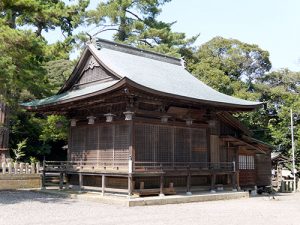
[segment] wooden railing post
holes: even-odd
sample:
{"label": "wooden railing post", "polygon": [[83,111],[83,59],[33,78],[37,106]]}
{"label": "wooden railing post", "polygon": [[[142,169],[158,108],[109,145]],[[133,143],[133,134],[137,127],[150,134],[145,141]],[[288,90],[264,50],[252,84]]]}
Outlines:
{"label": "wooden railing post", "polygon": [[2,174],[6,174],[6,163],[4,162],[2,162]]}
{"label": "wooden railing post", "polygon": [[31,163],[31,167],[30,165],[31,169],[30,167],[31,171],[31,174],[35,174],[35,163]]}
{"label": "wooden railing post", "polygon": [[8,164],[8,174],[12,174],[12,163],[10,161]]}
{"label": "wooden railing post", "polygon": [[39,174],[40,172],[40,162],[37,162],[36,165],[36,173]]}
{"label": "wooden railing post", "polygon": [[29,164],[27,163],[25,163],[25,174],[28,174],[29,172],[29,168],[28,170]]}
{"label": "wooden railing post", "polygon": [[24,172],[24,163],[22,161],[20,164],[20,174],[23,174]]}
{"label": "wooden railing post", "polygon": [[18,163],[16,161],[14,164],[14,174],[17,174],[18,172]]}

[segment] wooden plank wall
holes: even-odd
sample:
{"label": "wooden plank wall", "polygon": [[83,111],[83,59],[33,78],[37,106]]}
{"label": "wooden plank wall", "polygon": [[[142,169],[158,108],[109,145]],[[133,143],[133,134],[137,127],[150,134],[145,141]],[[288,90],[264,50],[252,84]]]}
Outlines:
{"label": "wooden plank wall", "polygon": [[257,181],[257,185],[260,186],[269,186],[271,183],[271,152],[270,150],[266,150],[267,154],[257,154],[256,157],[256,165]]}

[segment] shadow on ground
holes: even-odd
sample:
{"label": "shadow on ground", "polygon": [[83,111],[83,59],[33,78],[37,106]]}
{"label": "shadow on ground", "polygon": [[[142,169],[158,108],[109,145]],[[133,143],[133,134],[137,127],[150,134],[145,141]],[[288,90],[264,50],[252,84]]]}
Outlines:
{"label": "shadow on ground", "polygon": [[19,190],[17,191],[0,191],[0,205],[14,204],[22,202],[33,202],[50,203],[54,203],[69,204],[73,201],[67,198],[67,197],[49,194],[32,191],[23,190]]}

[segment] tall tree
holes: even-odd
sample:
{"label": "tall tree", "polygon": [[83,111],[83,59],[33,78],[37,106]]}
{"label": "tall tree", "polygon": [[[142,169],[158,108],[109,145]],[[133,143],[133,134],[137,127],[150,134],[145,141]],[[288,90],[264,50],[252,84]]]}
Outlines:
{"label": "tall tree", "polygon": [[91,24],[95,24],[100,28],[93,36],[105,31],[115,31],[114,38],[115,41],[123,42],[129,44],[142,48],[151,49],[155,51],[165,53],[171,55],[175,55],[179,56],[178,49],[185,47],[193,43],[199,35],[187,40],[184,33],[174,32],[170,29],[174,22],[168,23],[156,20],[161,11],[160,7],[172,0],[108,0],[110,1],[100,2],[96,10],[91,10],[88,14],[88,22]]}
{"label": "tall tree", "polygon": [[[256,45],[247,44],[235,39],[228,39],[220,37],[216,37],[199,47],[189,68],[193,72],[201,79],[207,82],[208,84],[221,91],[228,94],[235,94],[236,90],[241,90],[240,84],[246,85],[249,90],[253,89],[252,85],[255,80],[263,75],[271,69],[271,63],[269,59],[269,54],[267,51],[263,50]],[[243,80],[243,84],[239,82]]]}
{"label": "tall tree", "polygon": [[[256,86],[258,91],[261,92],[264,101],[268,102],[268,107],[266,112],[269,116],[269,120],[267,126],[269,130],[271,137],[271,143],[278,147],[278,151],[279,150],[286,154],[290,154],[291,144],[290,116],[290,109],[293,109],[295,116],[294,120],[295,124],[295,140],[297,145],[300,135],[300,72],[293,72],[287,69],[281,69],[264,75],[257,82]],[[299,161],[300,159],[300,151],[296,151]]]}
{"label": "tall tree", "polygon": [[[0,62],[0,100],[10,107],[11,147],[14,148],[18,143],[27,138],[27,145],[26,149],[33,149],[40,154],[45,151],[46,141],[41,132],[45,132],[45,127],[49,127],[51,123],[55,120],[55,116],[47,119],[48,123],[42,117],[37,124],[32,114],[25,115],[18,106],[18,102],[34,98],[40,98],[49,95],[53,86],[49,84],[49,70],[45,65],[54,59],[57,62],[68,59],[68,54],[72,47],[73,39],[72,33],[83,21],[84,10],[88,6],[89,0],[80,0],[73,4],[67,4],[62,0],[2,0],[0,3],[0,51],[1,55]],[[56,29],[60,29],[65,39],[56,43],[49,45],[43,36],[44,32]],[[63,135],[56,136],[47,135],[54,140],[54,137],[64,138]],[[35,132],[29,133],[25,130],[31,127]],[[39,137],[36,139],[32,138],[35,133]],[[25,124],[29,124],[27,128],[22,127]],[[44,127],[40,124],[48,124]]]}

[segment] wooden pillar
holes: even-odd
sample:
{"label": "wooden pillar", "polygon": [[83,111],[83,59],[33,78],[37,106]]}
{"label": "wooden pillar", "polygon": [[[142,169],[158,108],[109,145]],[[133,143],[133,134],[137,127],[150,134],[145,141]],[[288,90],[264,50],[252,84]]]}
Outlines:
{"label": "wooden pillar", "polygon": [[102,196],[104,196],[105,192],[106,181],[105,183],[106,179],[106,178],[104,174],[102,174],[102,188],[101,186],[102,190]]}
{"label": "wooden pillar", "polygon": [[235,172],[233,173],[232,174],[232,178],[231,176],[232,184],[232,191],[237,191],[236,182],[236,172]]}
{"label": "wooden pillar", "polygon": [[216,175],[214,172],[211,176],[211,192],[215,192],[215,187],[216,179]]}
{"label": "wooden pillar", "polygon": [[239,171],[236,171],[236,182],[237,190],[240,190],[240,186],[239,177]]}
{"label": "wooden pillar", "polygon": [[190,168],[190,164],[187,169],[188,169],[187,182],[187,189],[186,193],[187,195],[191,195],[192,194],[191,189],[191,177]]}
{"label": "wooden pillar", "polygon": [[133,189],[132,174],[129,174],[128,177],[128,197],[130,197],[132,195]]}
{"label": "wooden pillar", "polygon": [[68,191],[70,183],[68,174],[65,172],[64,175],[66,183],[65,185],[65,189],[67,189]]}
{"label": "wooden pillar", "polygon": [[62,190],[63,188],[63,172],[60,172],[59,177],[59,190]]}
{"label": "wooden pillar", "polygon": [[159,196],[164,196],[163,190],[164,184],[164,178],[162,174],[160,177],[160,192]]}
{"label": "wooden pillar", "polygon": [[83,186],[83,176],[81,172],[79,174],[79,192],[82,192]]}

